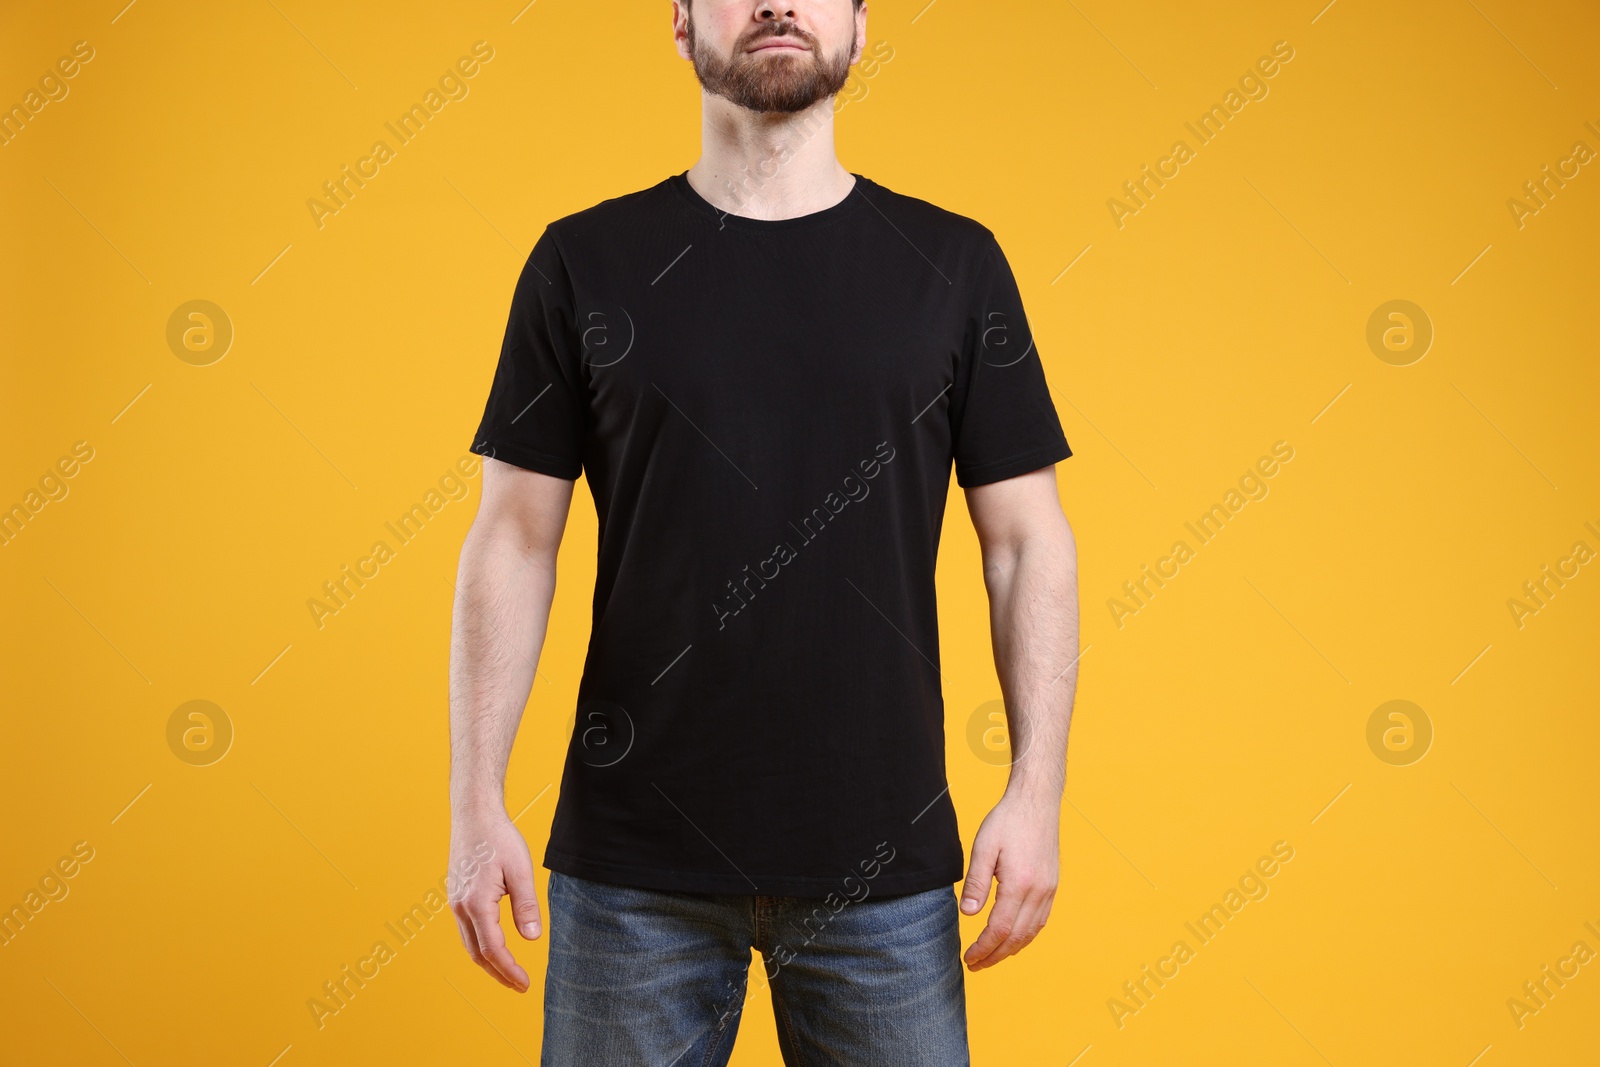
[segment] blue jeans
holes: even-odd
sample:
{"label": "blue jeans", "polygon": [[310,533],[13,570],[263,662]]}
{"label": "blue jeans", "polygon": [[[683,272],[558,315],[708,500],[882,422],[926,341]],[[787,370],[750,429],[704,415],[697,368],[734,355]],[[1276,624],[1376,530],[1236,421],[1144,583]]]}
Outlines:
{"label": "blue jeans", "polygon": [[811,898],[669,892],[601,883],[552,872],[548,886],[550,952],[544,997],[543,1067],[722,1067],[732,1054],[755,949],[765,960],[754,981],[770,988],[781,1053],[789,1067],[966,1067],[969,1063],[957,901],[953,886],[893,897]]}

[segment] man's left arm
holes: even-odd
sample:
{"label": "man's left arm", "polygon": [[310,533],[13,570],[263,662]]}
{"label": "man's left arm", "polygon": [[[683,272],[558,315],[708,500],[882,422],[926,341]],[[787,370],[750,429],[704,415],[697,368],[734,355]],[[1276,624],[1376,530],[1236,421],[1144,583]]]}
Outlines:
{"label": "man's left arm", "polygon": [[972,971],[994,965],[1031,943],[1048,919],[1059,878],[1059,829],[1067,737],[1076,686],[1079,636],[1075,540],[1058,498],[1053,465],[1027,474],[966,489],[966,500],[981,546],[994,655],[1008,721],[1012,758],[1007,788],[977,831],[960,906],[964,914],[977,915],[988,899],[992,881],[999,885],[986,927],[962,958]]}

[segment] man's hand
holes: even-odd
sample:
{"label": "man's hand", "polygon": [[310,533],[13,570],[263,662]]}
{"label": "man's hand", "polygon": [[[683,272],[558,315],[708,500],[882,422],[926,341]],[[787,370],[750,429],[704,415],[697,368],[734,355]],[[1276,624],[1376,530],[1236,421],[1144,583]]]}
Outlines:
{"label": "man's hand", "polygon": [[1043,928],[1050,913],[1059,877],[1059,808],[1007,795],[995,806],[981,824],[974,841],[969,874],[962,891],[961,911],[968,915],[977,915],[988,898],[992,878],[1000,884],[986,927],[962,958],[972,972],[991,966],[1027,947]]}
{"label": "man's hand", "polygon": [[478,813],[455,812],[452,817],[449,877],[450,903],[470,958],[501,983],[519,992],[527,992],[531,980],[509,951],[500,923],[500,899],[509,894],[514,925],[526,940],[534,940],[542,934],[539,904],[535,893],[533,867],[527,844],[503,809]]}

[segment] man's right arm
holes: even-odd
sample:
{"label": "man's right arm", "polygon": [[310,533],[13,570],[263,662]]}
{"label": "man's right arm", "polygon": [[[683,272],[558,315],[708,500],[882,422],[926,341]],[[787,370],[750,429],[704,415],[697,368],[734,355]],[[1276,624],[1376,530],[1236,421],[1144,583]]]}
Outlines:
{"label": "man's right arm", "polygon": [[480,508],[462,547],[453,613],[449,687],[451,754],[450,789],[451,817],[450,852],[451,904],[470,957],[498,980],[521,993],[529,989],[529,977],[510,954],[500,923],[500,898],[509,895],[514,923],[524,938],[534,939],[542,933],[531,854],[505,809],[504,780],[512,744],[534,680],[555,587],[557,554],[575,483],[485,457]]}

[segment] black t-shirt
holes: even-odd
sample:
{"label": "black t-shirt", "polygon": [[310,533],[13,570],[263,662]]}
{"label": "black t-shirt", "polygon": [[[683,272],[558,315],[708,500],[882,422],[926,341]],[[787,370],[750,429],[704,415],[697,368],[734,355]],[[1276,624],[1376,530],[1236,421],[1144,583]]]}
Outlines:
{"label": "black t-shirt", "polygon": [[679,174],[548,224],[519,277],[491,391],[471,451],[563,479],[587,476],[600,526],[591,636],[545,866],[581,878],[669,890],[824,897],[868,876],[877,895],[921,891],[963,879],[963,853],[946,776],[934,567],[952,466],[961,487],[990,483],[1048,466],[1070,455],[1010,268],[992,232],[977,222],[858,176],[841,202],[803,217],[764,221],[718,211]]}

